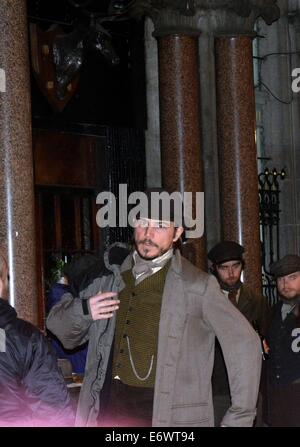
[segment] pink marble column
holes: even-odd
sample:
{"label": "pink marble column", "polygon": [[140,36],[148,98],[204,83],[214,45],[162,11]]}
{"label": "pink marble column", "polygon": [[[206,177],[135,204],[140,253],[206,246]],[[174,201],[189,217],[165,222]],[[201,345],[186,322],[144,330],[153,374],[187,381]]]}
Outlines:
{"label": "pink marble column", "polygon": [[37,324],[37,297],[35,249],[33,164],[32,157],[30,94],[29,61],[26,9],[26,2],[22,0],[1,0],[0,27],[0,170],[0,206],[1,210],[0,225],[0,242],[6,245],[9,265],[10,285],[10,302],[16,309],[20,317]]}
{"label": "pink marble column", "polygon": [[261,286],[261,253],[259,223],[259,204],[257,170],[257,159],[255,139],[255,106],[252,53],[252,40],[250,36],[238,35],[234,36],[217,36],[215,45],[216,53],[217,110],[219,165],[220,197],[222,232],[223,239],[237,241],[245,247],[245,257],[246,261],[245,278],[246,284],[259,290]]}
{"label": "pink marble column", "polygon": [[[190,35],[182,33],[174,34],[158,36],[159,64],[160,121],[161,145],[162,175],[163,186],[171,190],[195,192],[203,191],[203,169],[201,155],[199,89],[198,56],[198,35]],[[206,269],[206,253],[204,237],[196,239],[189,239],[183,253],[192,260],[199,267]]]}

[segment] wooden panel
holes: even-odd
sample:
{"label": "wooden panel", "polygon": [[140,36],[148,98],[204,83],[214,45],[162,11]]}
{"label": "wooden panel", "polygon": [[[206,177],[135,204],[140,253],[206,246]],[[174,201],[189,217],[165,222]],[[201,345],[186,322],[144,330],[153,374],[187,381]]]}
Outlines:
{"label": "wooden panel", "polygon": [[57,194],[55,195],[54,196],[54,212],[55,220],[54,218],[55,232],[55,251],[61,251],[62,247],[62,238],[61,217],[61,200],[60,196]]}
{"label": "wooden panel", "polygon": [[74,215],[75,219],[74,223],[75,227],[75,245],[77,250],[80,251],[82,248],[82,241],[81,237],[82,233],[81,210],[81,199],[79,196],[75,196],[73,200],[74,200]]}
{"label": "wooden panel", "polygon": [[99,183],[99,154],[97,154],[97,147],[95,137],[62,133],[59,132],[36,130],[34,134],[34,142],[33,146],[34,154],[35,184],[49,186],[67,186],[89,188],[97,188]]}
{"label": "wooden panel", "polygon": [[92,235],[93,247],[97,252],[100,248],[100,227],[97,225],[96,218],[97,213],[98,209],[98,205],[96,205],[96,201],[94,197],[90,199],[91,208],[92,212],[91,220],[92,228]]}

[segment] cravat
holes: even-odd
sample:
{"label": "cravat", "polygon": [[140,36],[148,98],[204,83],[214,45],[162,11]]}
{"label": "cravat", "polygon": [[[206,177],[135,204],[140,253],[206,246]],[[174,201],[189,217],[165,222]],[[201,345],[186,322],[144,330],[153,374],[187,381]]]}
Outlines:
{"label": "cravat", "polygon": [[139,256],[137,252],[134,253],[134,260],[135,264],[132,269],[132,272],[135,279],[135,285],[139,284],[141,281],[155,273],[162,268],[173,255],[173,248],[158,258],[151,260],[145,260]]}
{"label": "cravat", "polygon": [[151,275],[156,267],[158,267],[158,266],[155,262],[151,261],[146,261],[142,262],[136,263],[132,270],[134,277],[137,278],[141,276],[145,277]]}

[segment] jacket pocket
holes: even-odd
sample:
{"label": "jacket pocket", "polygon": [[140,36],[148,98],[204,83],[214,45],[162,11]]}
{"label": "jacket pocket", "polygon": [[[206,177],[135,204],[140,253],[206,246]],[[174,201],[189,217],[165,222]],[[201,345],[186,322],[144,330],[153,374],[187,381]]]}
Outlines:
{"label": "jacket pocket", "polygon": [[172,421],[174,425],[189,426],[189,425],[194,426],[210,426],[210,419],[208,415],[208,403],[205,402],[201,403],[180,405],[176,405],[176,404],[172,406]]}

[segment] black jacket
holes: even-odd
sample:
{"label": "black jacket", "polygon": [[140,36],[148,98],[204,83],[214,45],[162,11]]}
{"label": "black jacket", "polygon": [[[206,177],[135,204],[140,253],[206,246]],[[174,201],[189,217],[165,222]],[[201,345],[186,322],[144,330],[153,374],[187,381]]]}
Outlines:
{"label": "black jacket", "polygon": [[295,381],[299,381],[300,377],[300,348],[299,344],[300,326],[300,318],[292,312],[288,313],[283,322],[282,320],[281,311],[283,303],[280,301],[274,306],[273,311],[274,316],[267,337],[267,342],[270,348],[270,358],[267,366],[269,383],[274,386],[290,385]]}
{"label": "black jacket", "polygon": [[73,410],[71,409],[68,391],[61,373],[57,365],[57,359],[46,339],[38,329],[29,323],[18,318],[14,309],[4,300],[0,298],[0,426],[68,426],[73,424]]}
{"label": "black jacket", "polygon": [[[268,307],[266,298],[262,295],[254,291],[243,284],[241,288],[237,309],[238,309],[260,335],[264,337],[267,331],[267,329],[270,323],[270,311]],[[214,370],[213,368],[212,383],[213,395],[230,396],[229,381],[228,383],[227,371],[221,348],[217,340],[216,341],[215,355]]]}

